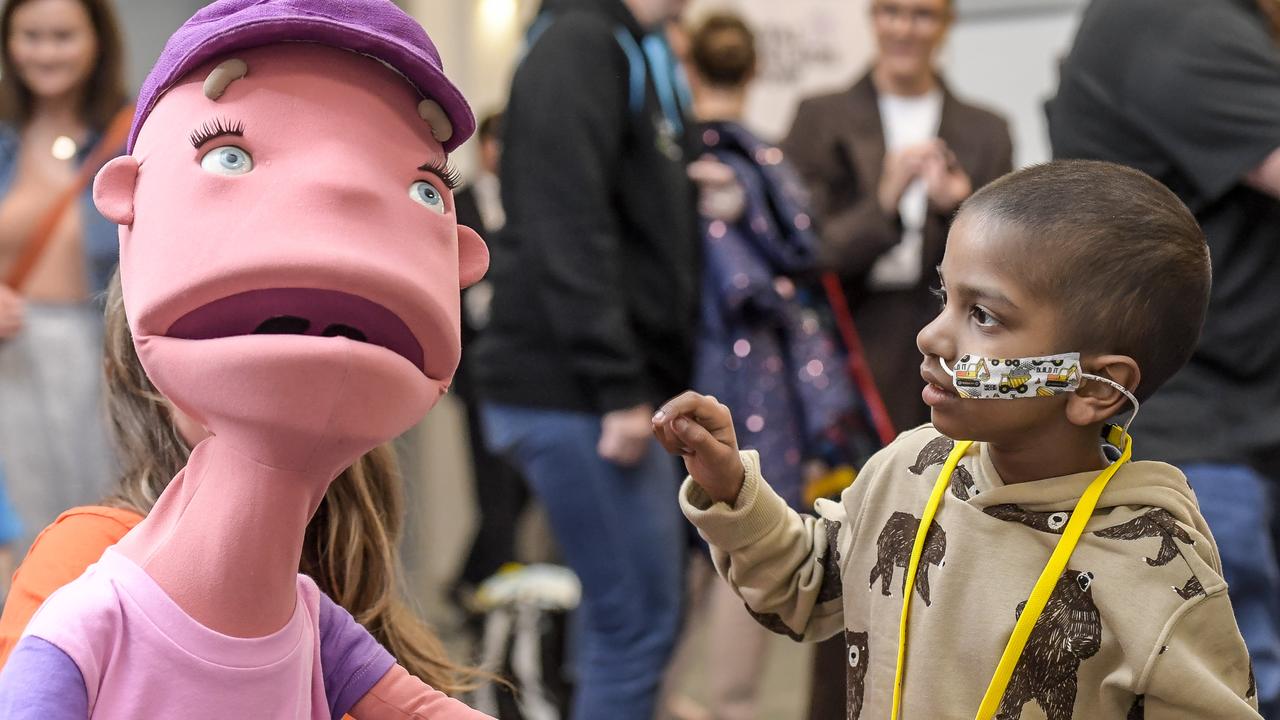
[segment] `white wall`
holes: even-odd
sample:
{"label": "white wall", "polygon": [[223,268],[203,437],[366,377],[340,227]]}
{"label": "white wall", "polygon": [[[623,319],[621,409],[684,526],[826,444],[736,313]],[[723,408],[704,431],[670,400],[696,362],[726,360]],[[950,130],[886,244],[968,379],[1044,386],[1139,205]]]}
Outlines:
{"label": "white wall", "polygon": [[116,7],[122,32],[125,40],[126,58],[126,71],[131,93],[136,91],[158,57],[166,40],[177,28],[206,3],[199,0],[116,0]]}
{"label": "white wall", "polygon": [[1001,14],[982,14],[972,17],[963,16],[954,28],[942,60],[949,82],[956,93],[1000,112],[1011,122],[1014,137],[1015,166],[1048,160],[1051,156],[1043,105],[1056,91],[1058,80],[1057,62],[1069,51],[1083,8],[1083,3],[1066,3],[1033,12],[1008,12]]}

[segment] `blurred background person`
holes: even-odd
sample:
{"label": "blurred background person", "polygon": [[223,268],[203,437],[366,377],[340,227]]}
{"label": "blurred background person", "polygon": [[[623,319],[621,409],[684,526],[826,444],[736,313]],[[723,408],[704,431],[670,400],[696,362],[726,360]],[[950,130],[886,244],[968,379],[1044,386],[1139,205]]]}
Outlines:
{"label": "blurred background person", "polygon": [[102,306],[94,299],[103,291],[117,260],[117,228],[99,215],[92,204],[90,182],[97,165],[123,149],[123,133],[131,115],[122,78],[121,41],[112,7],[107,0],[9,0],[0,15],[0,274],[0,455],[5,467],[10,493],[27,533],[21,546],[67,507],[92,501],[102,494],[112,474],[100,406]]}
{"label": "blurred background person", "polygon": [[491,321],[472,352],[487,440],[520,469],[545,507],[558,544],[583,587],[573,718],[652,719],[659,684],[681,623],[685,526],[674,499],[678,472],[651,435],[650,421],[657,404],[688,386],[697,310],[699,254],[694,186],[688,176],[688,127],[674,61],[661,33],[664,23],[679,16],[684,0],[562,0],[547,4],[530,33],[529,48],[515,74],[504,122],[501,179],[507,222],[493,246]]}
{"label": "blurred background person", "polygon": [[1237,621],[1252,656],[1260,708],[1266,718],[1280,718],[1280,569],[1277,564],[1277,483],[1280,477],[1280,334],[1280,77],[1275,0],[1094,0],[1086,10],[1071,52],[1062,65],[1059,91],[1048,107],[1050,134],[1055,157],[1102,159],[1130,165],[1164,182],[1192,209],[1205,232],[1213,262],[1212,296],[1200,343],[1190,361],[1139,414],[1135,422],[1136,454],[1175,463],[1187,475],[1216,539]]}
{"label": "blurred background person", "polygon": [[783,147],[808,184],[822,241],[825,264],[840,275],[866,349],[871,369],[898,432],[928,422],[930,413],[920,398],[919,356],[914,335],[936,314],[937,301],[929,291],[938,282],[934,268],[941,261],[951,217],[959,204],[978,188],[1012,169],[1012,143],[1007,124],[1000,116],[960,100],[951,93],[933,64],[954,18],[952,0],[873,0],[870,7],[877,52],[870,70],[848,90],[802,101]]}

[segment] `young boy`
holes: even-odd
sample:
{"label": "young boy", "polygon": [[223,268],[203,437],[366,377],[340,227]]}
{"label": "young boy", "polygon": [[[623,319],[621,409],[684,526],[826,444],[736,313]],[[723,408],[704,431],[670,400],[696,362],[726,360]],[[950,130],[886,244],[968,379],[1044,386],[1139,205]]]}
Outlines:
{"label": "young boy", "polygon": [[[760,476],[757,454],[738,450],[728,409],[713,398],[687,393],[667,403],[654,417],[655,432],[668,450],[682,455],[691,477],[680,490],[683,510],[712,546],[716,566],[763,624],[794,639],[819,640],[843,630],[848,646],[849,718],[1154,719],[1258,718],[1249,657],[1234,621],[1213,540],[1181,472],[1164,463],[1119,461],[1100,443],[1108,419],[1151,394],[1186,362],[1198,336],[1207,303],[1211,267],[1203,236],[1188,210],[1167,189],[1142,173],[1102,162],[1047,163],[1007,175],[970,197],[953,224],[940,274],[942,310],[918,336],[926,401],[934,422],[903,434],[869,461],[838,503],[819,501],[817,518],[790,511]],[[1059,539],[1068,544],[1078,503],[1083,530],[1065,565],[1045,571]],[[1087,487],[1114,472],[1090,516]],[[1022,650],[1005,648],[1026,608]],[[923,538],[916,539],[936,484],[937,505]],[[901,671],[900,704],[895,711],[895,679]],[[900,664],[900,622],[907,630]],[[1029,600],[1043,571],[1042,594]]]}

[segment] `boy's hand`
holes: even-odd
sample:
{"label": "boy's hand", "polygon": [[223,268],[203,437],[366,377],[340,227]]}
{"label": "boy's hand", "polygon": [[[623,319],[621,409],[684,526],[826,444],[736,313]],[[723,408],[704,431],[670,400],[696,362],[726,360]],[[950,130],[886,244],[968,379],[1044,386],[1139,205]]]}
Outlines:
{"label": "boy's hand", "polygon": [[744,481],[745,469],[740,458],[731,414],[728,408],[714,398],[689,391],[665,403],[652,419],[654,434],[667,451],[681,456],[690,475],[712,500],[734,504]]}

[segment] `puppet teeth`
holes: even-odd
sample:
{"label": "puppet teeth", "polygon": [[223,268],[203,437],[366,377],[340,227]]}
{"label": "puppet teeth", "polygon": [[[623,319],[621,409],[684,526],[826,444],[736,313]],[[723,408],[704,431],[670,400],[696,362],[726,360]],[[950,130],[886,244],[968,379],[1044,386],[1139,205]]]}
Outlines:
{"label": "puppet teeth", "polygon": [[418,104],[418,110],[420,117],[430,125],[433,138],[442,143],[446,142],[453,136],[453,127],[442,107],[435,100],[425,99]]}
{"label": "puppet teeth", "polygon": [[216,101],[223,95],[231,83],[245,76],[248,71],[247,63],[240,59],[234,58],[222,62],[210,72],[203,85],[203,93],[210,99]]}

